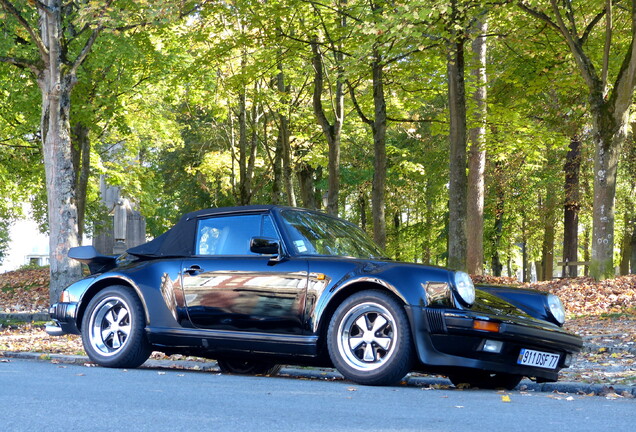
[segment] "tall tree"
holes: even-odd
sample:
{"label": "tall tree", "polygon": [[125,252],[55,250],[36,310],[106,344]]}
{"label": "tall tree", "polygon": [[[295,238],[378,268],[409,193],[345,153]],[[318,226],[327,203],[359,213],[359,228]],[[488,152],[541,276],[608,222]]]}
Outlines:
{"label": "tall tree", "polygon": [[[80,276],[80,265],[66,256],[70,248],[79,244],[78,213],[75,187],[77,178],[73,161],[71,125],[71,94],[78,81],[78,71],[89,56],[97,39],[107,27],[121,30],[126,10],[136,17],[161,16],[172,8],[168,2],[161,8],[154,8],[150,13],[144,8],[150,6],[145,2],[132,3],[124,1],[107,0],[103,2],[84,3],[49,0],[21,2],[6,0],[0,0],[0,5],[5,12],[5,30],[11,31],[24,47],[16,45],[0,56],[0,61],[30,71],[39,86],[42,101],[40,126],[46,181],[50,246],[51,301],[56,301],[59,293],[63,288]],[[136,27],[130,22],[126,22],[125,28]]]}
{"label": "tall tree", "polygon": [[466,173],[467,161],[466,151],[467,147],[466,102],[464,75],[465,62],[464,51],[466,38],[463,31],[464,9],[460,7],[457,0],[451,0],[450,5],[451,9],[447,24],[447,30],[449,34],[447,70],[448,80],[448,98],[450,131],[449,135],[450,143],[449,214],[448,251],[448,266],[453,269],[460,270],[467,270],[467,238],[466,234],[467,216],[467,185],[468,181]]}
{"label": "tall tree", "polygon": [[364,113],[355,94],[354,86],[350,86],[351,98],[361,120],[371,128],[373,138],[374,160],[371,199],[372,203],[373,235],[375,242],[383,248],[386,246],[386,227],[385,204],[386,171],[387,167],[386,146],[387,112],[384,85],[384,69],[387,64],[380,51],[379,45],[375,45],[372,50],[370,67],[372,79],[373,109],[374,116],[370,118]]}
{"label": "tall tree", "polygon": [[[313,61],[314,84],[313,89],[313,109],[318,123],[321,127],[328,144],[328,183],[326,211],[330,214],[338,216],[338,202],[340,186],[340,157],[341,133],[344,120],[344,98],[343,55],[331,39],[329,34],[325,36],[330,38],[331,51],[336,69],[335,79],[329,81],[330,87],[334,89],[332,93],[333,121],[329,120],[323,104],[323,94],[325,82],[325,73],[330,69],[325,66],[324,55],[321,45],[316,36],[311,42]],[[340,21],[344,23],[344,16]]]}
{"label": "tall tree", "polygon": [[[40,126],[46,177],[50,246],[51,302],[55,301],[60,291],[80,276],[80,265],[67,257],[68,249],[79,244],[75,185],[76,177],[72,156],[70,122],[71,93],[77,81],[77,71],[89,54],[95,41],[103,29],[103,19],[108,5],[97,11],[97,18],[87,37],[74,26],[69,25],[69,19],[77,13],[73,4],[65,4],[60,0],[47,0],[34,2],[29,5],[18,5],[6,0],[0,0],[0,4],[16,24],[15,31],[26,32],[30,42],[37,50],[37,55],[33,52],[29,53],[29,57],[21,58],[6,56],[0,57],[0,61],[12,64],[30,71],[36,79],[42,95],[41,122]],[[72,49],[75,44],[81,44],[81,50]],[[37,8],[37,15],[33,13],[33,8]]]}
{"label": "tall tree", "polygon": [[[575,7],[572,2],[561,2],[553,0],[530,3],[522,0],[518,2],[519,7],[557,32],[568,47],[588,90],[588,102],[593,121],[595,150],[594,155],[594,189],[593,232],[591,274],[597,278],[607,278],[613,275],[615,203],[617,172],[620,150],[627,136],[628,122],[636,79],[636,0],[620,1],[621,9],[613,8],[616,2],[609,0]],[[589,43],[590,37],[605,17],[605,26],[603,51],[599,53],[594,51],[599,44]],[[612,50],[621,49],[622,60],[614,75],[615,79],[611,86],[609,82]],[[616,41],[616,34],[623,25],[629,28],[622,45]],[[600,66],[594,62],[599,58],[603,60]],[[593,7],[599,8],[594,14]]]}
{"label": "tall tree", "polygon": [[468,177],[467,204],[467,269],[470,274],[483,275],[484,249],[483,245],[484,227],[484,199],[486,155],[485,144],[486,139],[487,91],[486,55],[487,51],[486,35],[488,31],[488,16],[485,12],[478,20],[475,26],[477,33],[472,43],[473,59],[471,67],[471,74],[475,83],[472,98],[474,102],[473,126],[469,131],[469,137],[470,147],[468,157],[469,172]]}
{"label": "tall tree", "polygon": [[[581,161],[581,144],[579,134],[571,138],[564,168],[565,178],[564,223],[563,262],[578,262],[578,221],[580,205],[579,200],[579,180]],[[562,277],[576,277],[578,274],[578,266],[563,266]]]}

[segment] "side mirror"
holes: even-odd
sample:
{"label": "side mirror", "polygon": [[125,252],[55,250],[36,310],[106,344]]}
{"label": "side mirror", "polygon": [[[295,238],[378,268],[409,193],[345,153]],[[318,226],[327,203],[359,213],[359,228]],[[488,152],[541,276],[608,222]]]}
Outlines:
{"label": "side mirror", "polygon": [[250,241],[250,251],[253,253],[265,255],[280,255],[280,240],[272,238],[267,238],[253,237]]}

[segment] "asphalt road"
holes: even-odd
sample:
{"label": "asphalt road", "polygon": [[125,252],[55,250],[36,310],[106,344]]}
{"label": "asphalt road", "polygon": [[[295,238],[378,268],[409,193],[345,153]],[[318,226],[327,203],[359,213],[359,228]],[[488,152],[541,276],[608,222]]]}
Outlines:
{"label": "asphalt road", "polygon": [[12,432],[29,431],[241,431],[491,431],[522,432],[633,430],[636,420],[636,399],[608,400],[604,397],[572,396],[549,393],[483,391],[479,390],[426,390],[415,387],[363,387],[344,381],[307,380],[290,378],[229,376],[211,372],[148,369],[124,370],[27,360],[8,359],[0,363],[0,431]]}

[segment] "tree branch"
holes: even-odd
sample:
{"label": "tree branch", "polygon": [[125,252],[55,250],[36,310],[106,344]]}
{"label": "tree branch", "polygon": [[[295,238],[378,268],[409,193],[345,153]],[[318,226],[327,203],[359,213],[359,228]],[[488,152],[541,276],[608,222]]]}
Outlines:
{"label": "tree branch", "polygon": [[408,52],[392,58],[386,60],[382,65],[387,66],[391,64],[399,61],[413,54],[441,46],[441,44],[433,44],[428,46],[422,47],[412,50]]}
{"label": "tree branch", "polygon": [[374,122],[374,121],[366,117],[366,116],[361,109],[357,100],[354,89],[350,82],[347,80],[346,82],[349,89],[350,95],[355,109],[358,115],[364,123],[373,126]]}
{"label": "tree branch", "polygon": [[322,55],[319,50],[317,42],[317,38],[315,38],[316,42],[312,42],[311,46],[313,54],[314,80],[313,101],[314,112],[318,120],[318,122],[325,132],[331,129],[332,126],[326,116],[322,103],[323,79],[323,70],[324,68],[322,60]]}
{"label": "tree branch", "polygon": [[561,33],[561,28],[547,15],[545,13],[532,8],[526,4],[522,0],[517,3],[518,7],[519,7],[530,15],[541,20],[560,33]]}
{"label": "tree branch", "polygon": [[632,29],[631,27],[632,38],[619,72],[616,79],[610,98],[610,102],[614,108],[614,112],[616,116],[622,116],[628,109],[632,102],[634,89],[636,85],[636,0],[631,0],[632,10]]}
{"label": "tree branch", "polygon": [[75,60],[70,70],[70,74],[75,74],[80,65],[82,64],[90,52],[97,38],[103,29],[100,25],[98,28],[94,29],[91,35],[84,46],[82,50]]}
{"label": "tree branch", "polygon": [[586,27],[583,33],[583,34],[579,40],[582,45],[585,44],[589,36],[594,28],[600,21],[606,13],[606,9],[603,9],[602,11],[598,13]]}
{"label": "tree branch", "polygon": [[314,0],[301,0],[304,2],[312,5],[315,7],[321,7],[329,10],[336,13],[336,14],[344,16],[353,20],[359,23],[363,22],[362,20],[352,15],[347,13],[340,9],[319,2]]}
{"label": "tree branch", "polygon": [[562,2],[565,4],[565,14],[568,20],[571,25],[571,29],[570,33],[573,34],[578,40],[578,32],[574,15],[571,1],[567,1]]}
{"label": "tree branch", "polygon": [[[48,55],[48,50],[44,44],[39,36],[15,7],[14,5],[7,0],[0,0],[0,5],[2,5],[7,12],[15,17],[20,24],[27,32],[29,34],[32,41],[38,49],[42,58],[46,58]],[[39,1],[37,5],[48,12],[49,8],[40,2]]]}
{"label": "tree branch", "polygon": [[607,89],[609,68],[610,54],[611,50],[612,30],[613,25],[612,6],[612,0],[606,0],[606,25],[605,44],[603,52],[603,63],[602,67],[601,78],[603,90],[603,96],[607,95]]}
{"label": "tree branch", "polygon": [[602,91],[602,84],[600,88],[596,88],[601,84],[593,64],[590,59],[585,53],[581,45],[579,39],[574,37],[568,30],[565,25],[561,16],[556,0],[550,0],[556,17],[557,23],[561,32],[572,52],[576,61],[589,88],[593,92]]}
{"label": "tree branch", "polygon": [[386,116],[388,121],[404,123],[448,123],[445,121],[440,120],[436,119],[403,119],[390,117]]}
{"label": "tree branch", "polygon": [[36,63],[31,60],[13,57],[0,57],[0,62],[14,65],[20,68],[24,69],[28,69],[37,77],[41,70],[37,67]]}

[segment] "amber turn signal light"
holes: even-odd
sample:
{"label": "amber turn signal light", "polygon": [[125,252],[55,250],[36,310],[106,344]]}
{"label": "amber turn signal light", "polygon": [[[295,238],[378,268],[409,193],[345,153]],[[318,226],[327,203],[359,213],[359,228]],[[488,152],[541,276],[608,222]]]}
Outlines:
{"label": "amber turn signal light", "polygon": [[492,332],[499,332],[500,328],[500,324],[496,322],[478,320],[474,320],[473,325],[473,329],[478,330],[480,330]]}

